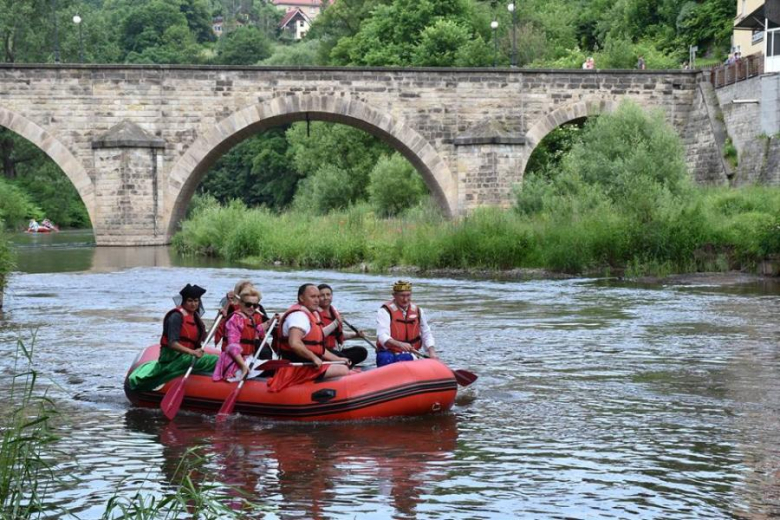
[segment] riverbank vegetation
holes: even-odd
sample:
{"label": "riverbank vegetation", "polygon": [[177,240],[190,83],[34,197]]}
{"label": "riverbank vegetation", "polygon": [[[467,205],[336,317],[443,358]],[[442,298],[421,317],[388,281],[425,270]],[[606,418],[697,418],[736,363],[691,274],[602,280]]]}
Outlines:
{"label": "riverbank vegetation", "polygon": [[[449,221],[442,217],[430,199],[389,215],[374,198],[323,214],[320,208],[302,207],[280,214],[266,208],[248,208],[241,200],[221,204],[212,197],[201,197],[193,204],[191,214],[173,241],[179,253],[212,255],[259,265],[275,263],[301,267],[345,268],[366,264],[371,270],[402,266],[426,269],[493,269],[538,268],[569,273],[662,273],[755,268],[760,259],[780,253],[780,189],[754,186],[740,189],[695,186],[687,172],[681,142],[660,113],[649,114],[627,102],[615,113],[594,119],[572,135],[568,153],[545,161],[518,187],[516,205],[510,210],[483,208],[464,218]],[[398,199],[407,191],[392,191]]]}
{"label": "riverbank vegetation", "polygon": [[91,226],[86,208],[74,186],[61,169],[39,149],[23,138],[0,126],[0,158],[3,168],[0,177],[0,218],[4,223],[4,228],[17,230],[26,228],[27,221],[32,218],[39,220],[47,218],[64,228],[83,228]]}
{"label": "riverbank vegetation", "polygon": [[[24,520],[55,516],[59,518],[78,516],[51,504],[49,500],[54,486],[65,485],[57,469],[57,459],[64,455],[58,451],[57,423],[65,420],[59,416],[56,400],[45,390],[49,385],[40,383],[40,374],[33,361],[35,336],[28,345],[21,340],[17,340],[13,367],[9,376],[1,381],[4,404],[10,412],[0,415],[0,519]],[[106,503],[103,519],[158,520],[188,517],[208,519],[243,518],[260,514],[267,509],[240,490],[211,481],[208,468],[211,459],[202,447],[192,447],[185,451],[170,479],[169,488],[161,490],[158,484],[149,482],[149,491],[144,487],[147,482],[135,480],[132,486],[138,490],[131,494],[124,483]],[[75,477],[71,474],[66,477],[73,486]]]}

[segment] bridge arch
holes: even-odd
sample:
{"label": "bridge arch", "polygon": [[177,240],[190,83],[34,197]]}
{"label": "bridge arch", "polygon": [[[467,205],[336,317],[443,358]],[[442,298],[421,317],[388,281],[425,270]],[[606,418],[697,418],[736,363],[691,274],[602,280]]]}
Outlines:
{"label": "bridge arch", "polygon": [[542,140],[551,132],[560,126],[573,121],[589,117],[597,116],[604,113],[610,113],[616,110],[620,103],[600,98],[580,101],[568,104],[557,108],[551,112],[545,117],[539,120],[526,134],[526,143],[528,147],[523,168],[524,169],[533,152]]}
{"label": "bridge arch", "polygon": [[184,215],[188,204],[202,178],[219,157],[236,144],[261,131],[288,123],[306,120],[317,120],[344,124],[358,128],[378,137],[403,154],[418,171],[432,194],[446,214],[451,216],[457,213],[457,180],[433,146],[416,131],[388,113],[379,110],[364,102],[346,97],[306,95],[276,97],[270,101],[241,109],[218,123],[194,142],[172,167],[165,194],[167,212],[164,223],[169,238],[175,233],[178,223]]}
{"label": "bridge arch", "polygon": [[8,129],[31,142],[51,158],[66,175],[74,186],[85,205],[91,222],[94,228],[96,222],[95,215],[95,193],[94,184],[85,169],[81,161],[58,139],[35,123],[12,111],[0,106],[0,126]]}

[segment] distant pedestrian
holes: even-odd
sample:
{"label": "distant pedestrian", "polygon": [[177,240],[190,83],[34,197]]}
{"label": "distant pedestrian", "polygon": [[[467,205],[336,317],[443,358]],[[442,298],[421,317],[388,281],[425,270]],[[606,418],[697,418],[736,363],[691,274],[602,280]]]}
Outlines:
{"label": "distant pedestrian", "polygon": [[636,67],[639,70],[646,70],[646,66],[645,61],[642,55],[639,55]]}

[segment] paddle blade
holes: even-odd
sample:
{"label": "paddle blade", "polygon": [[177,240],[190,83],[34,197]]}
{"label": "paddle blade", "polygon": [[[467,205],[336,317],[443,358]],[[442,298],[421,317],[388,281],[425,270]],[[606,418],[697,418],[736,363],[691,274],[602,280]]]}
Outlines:
{"label": "paddle blade", "polygon": [[186,378],[185,376],[177,381],[174,387],[166,394],[161,403],[161,408],[164,414],[169,420],[173,420],[177,414],[181,406],[184,395],[184,386]]}
{"label": "paddle blade", "polygon": [[241,381],[230,395],[225,401],[221,407],[218,413],[216,418],[217,422],[222,422],[228,418],[232,413],[234,409],[243,381]]}
{"label": "paddle blade", "polygon": [[457,382],[459,385],[464,387],[468,386],[477,380],[478,376],[475,374],[466,370],[459,369],[453,371]]}

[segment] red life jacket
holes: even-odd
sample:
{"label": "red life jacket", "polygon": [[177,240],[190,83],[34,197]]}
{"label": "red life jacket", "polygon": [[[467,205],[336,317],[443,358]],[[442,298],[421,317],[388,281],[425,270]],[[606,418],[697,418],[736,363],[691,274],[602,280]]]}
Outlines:
{"label": "red life jacket", "polygon": [[[240,341],[243,356],[246,357],[253,355],[258,344],[256,327],[259,322],[255,321],[258,319],[262,319],[262,315],[258,312],[254,312],[252,317],[248,317],[244,314],[240,312],[243,319],[243,327],[241,332]],[[228,345],[227,335],[224,335],[222,343],[222,351],[225,351]],[[239,314],[239,313],[233,313],[233,316]]]}
{"label": "red life jacket", "polygon": [[[422,344],[421,333],[421,311],[415,304],[410,303],[405,317],[403,312],[392,300],[381,305],[390,315],[390,334],[392,339],[403,342],[409,343],[415,350],[419,350]],[[381,345],[377,342],[377,346],[381,349],[388,348]]]}
{"label": "red life jacket", "polygon": [[[325,347],[329,349],[336,349],[338,344],[344,343],[343,328],[341,324],[339,324],[336,330],[329,335],[325,337],[324,341],[325,343]],[[322,323],[322,327],[325,328],[333,322],[341,318],[338,311],[331,305],[325,310],[320,308],[319,313]]]}
{"label": "red life jacket", "polygon": [[226,324],[234,313],[239,310],[239,305],[231,303],[227,305],[227,309],[226,314],[221,321],[216,330],[214,336],[214,345],[219,345],[221,341],[223,350],[227,345],[225,335]]}
{"label": "red life jacket", "polygon": [[283,329],[284,323],[288,316],[294,312],[303,311],[308,318],[311,326],[309,331],[303,338],[304,345],[312,352],[319,357],[323,356],[325,351],[324,340],[324,336],[322,330],[322,324],[319,313],[313,313],[305,307],[299,304],[295,304],[286,311],[281,318],[278,330],[278,336],[276,339],[278,350],[282,352],[293,352],[289,342],[289,337],[283,336]]}
{"label": "red life jacket", "polygon": [[183,320],[180,332],[179,343],[191,349],[198,349],[205,334],[205,327],[200,317],[196,314],[191,314],[186,311],[180,305],[166,313],[163,323],[163,331],[160,342],[161,347],[168,347],[169,343],[165,327],[169,317],[176,312],[181,313]]}

